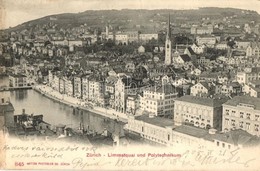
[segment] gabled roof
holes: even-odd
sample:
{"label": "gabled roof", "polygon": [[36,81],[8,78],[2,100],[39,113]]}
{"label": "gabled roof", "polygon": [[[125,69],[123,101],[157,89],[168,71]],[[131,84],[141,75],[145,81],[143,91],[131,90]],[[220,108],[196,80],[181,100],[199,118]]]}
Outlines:
{"label": "gabled roof", "polygon": [[184,62],[188,62],[192,60],[191,59],[187,54],[182,54],[184,55],[180,55],[180,56]]}
{"label": "gabled roof", "polygon": [[187,49],[190,53],[192,55],[196,55],[196,54],[191,47],[188,47]]}
{"label": "gabled roof", "polygon": [[210,89],[209,83],[207,82],[199,82],[198,85],[199,83],[208,90]]}

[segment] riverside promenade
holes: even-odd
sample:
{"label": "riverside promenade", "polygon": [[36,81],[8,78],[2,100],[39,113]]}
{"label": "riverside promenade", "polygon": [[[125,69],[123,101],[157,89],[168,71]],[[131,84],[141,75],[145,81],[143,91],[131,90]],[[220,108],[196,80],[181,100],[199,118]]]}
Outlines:
{"label": "riverside promenade", "polygon": [[72,97],[65,94],[61,94],[57,91],[46,85],[37,85],[33,86],[33,89],[38,92],[49,98],[64,104],[68,105],[72,107],[78,108],[84,110],[97,114],[113,119],[127,123],[128,121],[128,117],[126,114],[118,112],[113,109],[108,109],[96,106],[91,107],[87,106],[83,100]]}

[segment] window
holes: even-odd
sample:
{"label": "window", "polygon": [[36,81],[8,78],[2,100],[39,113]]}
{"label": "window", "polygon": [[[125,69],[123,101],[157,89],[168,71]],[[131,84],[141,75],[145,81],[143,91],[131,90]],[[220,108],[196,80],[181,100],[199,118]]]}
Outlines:
{"label": "window", "polygon": [[225,148],[225,143],[222,143],[222,147]]}
{"label": "window", "polygon": [[219,142],[217,140],[217,146],[219,146]]}
{"label": "window", "polygon": [[250,123],[246,123],[246,129],[249,130],[250,128]]}
{"label": "window", "polygon": [[242,128],[243,128],[243,122],[241,122],[243,121],[239,122],[239,127]]}
{"label": "window", "polygon": [[255,131],[259,131],[259,125],[257,124],[255,124]]}
{"label": "window", "polygon": [[244,113],[242,112],[240,112],[240,118],[243,118]]}
{"label": "window", "polygon": [[225,125],[229,125],[229,119],[225,118]]}
{"label": "window", "polygon": [[226,110],[225,114],[226,112],[226,115],[229,115],[229,110]]}
{"label": "window", "polygon": [[231,120],[232,126],[235,126],[235,120]]}
{"label": "window", "polygon": [[247,113],[247,119],[250,119],[250,115],[251,114]]}
{"label": "window", "polygon": [[255,121],[259,121],[259,115],[255,115]]}
{"label": "window", "polygon": [[4,98],[1,99],[2,103],[4,103]]}

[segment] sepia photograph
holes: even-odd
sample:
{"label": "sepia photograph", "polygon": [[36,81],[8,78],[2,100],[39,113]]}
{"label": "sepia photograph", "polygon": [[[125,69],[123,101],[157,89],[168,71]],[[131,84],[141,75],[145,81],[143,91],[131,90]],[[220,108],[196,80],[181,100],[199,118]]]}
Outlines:
{"label": "sepia photograph", "polygon": [[254,0],[92,0],[0,0],[0,169],[7,170],[157,170],[259,170],[260,164],[260,0]]}

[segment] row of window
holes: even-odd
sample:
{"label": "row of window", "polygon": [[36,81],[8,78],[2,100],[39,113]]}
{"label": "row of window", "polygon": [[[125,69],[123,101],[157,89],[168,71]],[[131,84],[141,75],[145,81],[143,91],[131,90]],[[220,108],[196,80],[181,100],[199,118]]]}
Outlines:
{"label": "row of window", "polygon": [[[249,130],[251,129],[251,125],[253,125],[253,124],[246,122],[246,123],[242,121],[237,122],[233,119],[229,120],[231,119],[225,118],[225,125],[228,125],[226,126],[230,125],[234,127],[235,126],[238,124],[238,125],[241,129],[245,129]],[[254,124],[254,129],[255,131],[259,131],[259,124]]]}
{"label": "row of window", "polygon": [[[239,112],[239,116],[240,118],[251,119],[252,119],[251,114],[250,113],[246,113],[246,114],[243,112]],[[238,112],[237,112],[233,110],[230,112],[230,110],[226,109],[225,114],[226,115],[228,115],[235,116]],[[260,117],[260,115],[258,114],[254,115],[254,117],[255,121],[259,121]]]}

